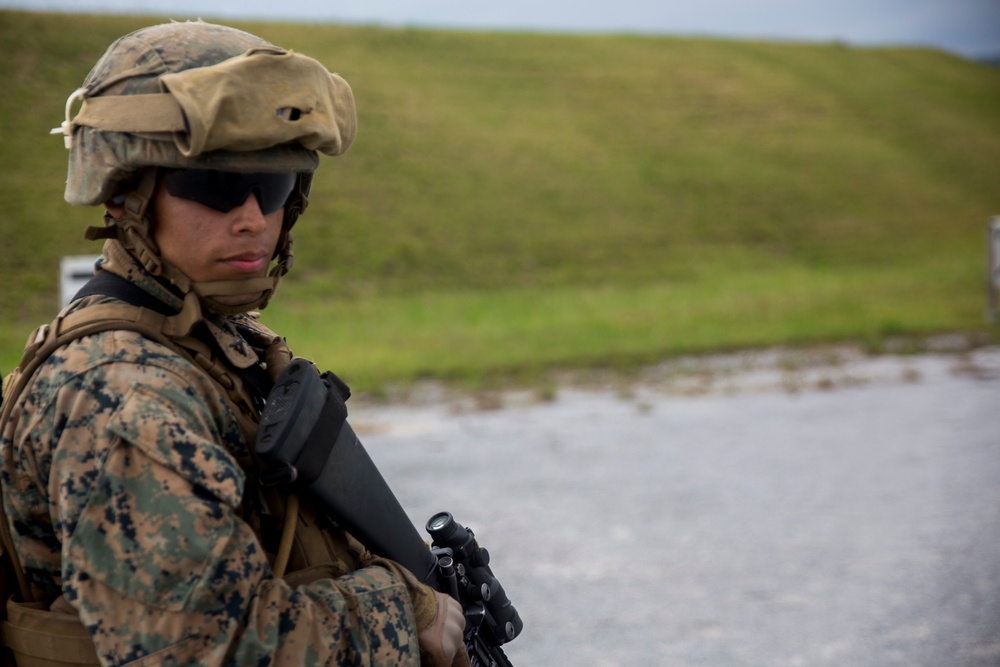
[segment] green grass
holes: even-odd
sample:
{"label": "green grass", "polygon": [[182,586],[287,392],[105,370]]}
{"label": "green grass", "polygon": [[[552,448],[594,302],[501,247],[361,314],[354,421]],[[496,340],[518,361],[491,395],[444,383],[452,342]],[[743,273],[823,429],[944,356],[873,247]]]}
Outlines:
{"label": "green grass", "polygon": [[[935,51],[672,38],[481,33],[271,23],[238,26],[319,59],[352,83],[358,102],[360,137],[346,156],[326,161],[318,173],[309,210],[296,230],[296,265],[264,320],[287,335],[296,350],[340,371],[357,386],[434,376],[482,381],[559,366],[630,365],[691,351],[837,340],[877,341],[882,336],[985,329],[985,223],[1000,210],[1000,71]],[[1,100],[0,263],[0,364],[13,365],[29,328],[53,314],[58,257],[98,250],[80,237],[101,213],[67,206],[61,198],[66,156],[58,139],[45,136],[62,119],[64,101],[113,38],[154,19],[0,12],[0,40],[8,55],[0,65]]]}
{"label": "green grass", "polygon": [[491,384],[506,378],[537,379],[551,368],[600,367],[627,369],[676,355],[782,344],[802,345],[841,340],[857,340],[876,348],[886,336],[932,334],[941,330],[940,322],[951,321],[959,329],[977,329],[982,323],[982,294],[962,292],[961,286],[970,280],[968,265],[951,264],[926,267],[928,281],[890,270],[867,268],[846,276],[836,271],[790,266],[738,275],[720,274],[689,282],[530,288],[518,287],[488,291],[455,290],[351,300],[277,301],[268,318],[281,322],[290,339],[323,366],[337,368],[361,387],[378,387],[386,380],[385,367],[396,368],[395,380],[434,376]]}

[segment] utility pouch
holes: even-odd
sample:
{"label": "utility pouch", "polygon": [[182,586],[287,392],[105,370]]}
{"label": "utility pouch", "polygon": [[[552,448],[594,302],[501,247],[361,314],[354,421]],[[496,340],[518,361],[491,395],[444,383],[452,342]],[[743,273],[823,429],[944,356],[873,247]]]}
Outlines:
{"label": "utility pouch", "polygon": [[77,615],[51,610],[47,603],[39,602],[24,603],[12,598],[7,603],[7,617],[2,626],[2,644],[12,652],[17,667],[77,667],[85,665],[100,665],[92,639]]}

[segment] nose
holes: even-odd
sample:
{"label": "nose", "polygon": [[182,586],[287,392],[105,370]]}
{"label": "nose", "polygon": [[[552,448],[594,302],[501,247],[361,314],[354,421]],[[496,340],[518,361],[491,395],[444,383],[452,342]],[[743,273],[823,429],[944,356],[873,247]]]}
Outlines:
{"label": "nose", "polygon": [[234,233],[241,234],[249,233],[254,234],[262,232],[266,227],[267,221],[255,193],[250,193],[244,202],[233,210],[234,217],[233,228]]}

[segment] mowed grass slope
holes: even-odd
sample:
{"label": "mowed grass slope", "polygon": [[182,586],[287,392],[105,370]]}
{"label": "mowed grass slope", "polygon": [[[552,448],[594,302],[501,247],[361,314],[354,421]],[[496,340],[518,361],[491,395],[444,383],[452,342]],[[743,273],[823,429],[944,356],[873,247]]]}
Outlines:
{"label": "mowed grass slope", "polygon": [[[932,50],[643,37],[478,33],[270,23],[237,25],[318,59],[351,82],[358,104],[360,135],[348,155],[323,162],[309,210],[296,229],[295,267],[263,319],[287,335],[297,350],[364,387],[429,375],[485,379],[561,366],[632,365],[683,352],[850,339],[879,342],[884,336],[985,329],[985,224],[1000,208],[1000,71]],[[160,19],[0,12],[0,36],[7,56],[0,64],[3,177],[0,182],[1,362],[13,365],[29,326],[49,318],[55,306],[58,258],[100,249],[80,238],[86,225],[100,223],[100,211],[70,207],[61,200],[66,158],[60,139],[45,136],[62,119],[65,100],[114,37]]]}

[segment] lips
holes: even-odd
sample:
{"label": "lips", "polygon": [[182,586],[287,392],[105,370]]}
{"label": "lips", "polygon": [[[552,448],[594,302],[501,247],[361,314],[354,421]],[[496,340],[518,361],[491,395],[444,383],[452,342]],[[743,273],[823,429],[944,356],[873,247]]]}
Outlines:
{"label": "lips", "polygon": [[258,272],[266,267],[268,263],[267,258],[267,253],[256,251],[243,253],[230,256],[222,260],[225,264],[245,273],[253,273]]}

